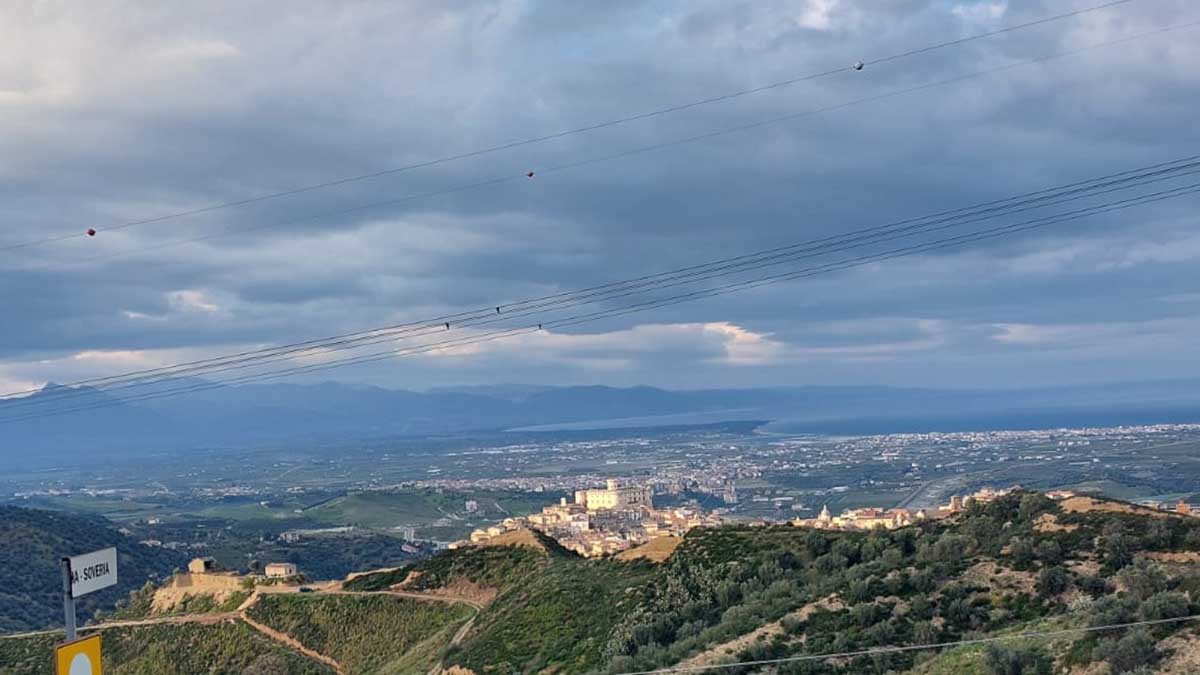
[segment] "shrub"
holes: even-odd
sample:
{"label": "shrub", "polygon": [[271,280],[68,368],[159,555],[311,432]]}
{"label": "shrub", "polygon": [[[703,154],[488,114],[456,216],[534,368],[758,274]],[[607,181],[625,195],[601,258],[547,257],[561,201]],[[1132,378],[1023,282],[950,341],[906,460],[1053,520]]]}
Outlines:
{"label": "shrub", "polygon": [[984,666],[988,675],[1050,675],[1053,671],[1053,661],[1042,647],[1012,647],[996,644],[990,644],[985,651]]}
{"label": "shrub", "polygon": [[1053,566],[1045,568],[1039,573],[1036,584],[1038,593],[1043,597],[1052,597],[1064,592],[1071,586],[1071,576],[1069,572],[1060,566]]}
{"label": "shrub", "polygon": [[1144,620],[1161,620],[1172,619],[1187,616],[1190,612],[1190,604],[1188,599],[1184,594],[1177,592],[1159,592],[1145,600],[1139,610],[1139,617]]}
{"label": "shrub", "polygon": [[1097,646],[1096,656],[1100,659],[1108,662],[1113,672],[1118,674],[1127,673],[1139,667],[1150,663],[1155,657],[1155,643],[1152,637],[1144,630],[1138,629],[1130,632],[1121,638],[1105,640]]}
{"label": "shrub", "polygon": [[1117,574],[1118,578],[1125,587],[1130,595],[1138,600],[1143,601],[1155,594],[1166,589],[1168,580],[1161,567],[1156,564],[1143,560],[1124,568]]}

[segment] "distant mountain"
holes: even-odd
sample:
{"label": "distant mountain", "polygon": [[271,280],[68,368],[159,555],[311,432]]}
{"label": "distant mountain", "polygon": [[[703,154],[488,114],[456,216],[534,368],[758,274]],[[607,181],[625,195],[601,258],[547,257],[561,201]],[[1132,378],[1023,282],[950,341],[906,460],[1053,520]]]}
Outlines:
{"label": "distant mountain", "polygon": [[115,546],[118,550],[118,585],[80,598],[77,605],[77,616],[82,624],[96,609],[111,608],[116,600],[127,596],[130,591],[140,587],[150,578],[166,578],[175,567],[186,563],[186,557],[168,550],[141,546],[119,532],[111,522],[99,517],[0,505],[0,633],[30,630],[63,624],[60,558]]}
{"label": "distant mountain", "polygon": [[448,387],[434,388],[427,391],[431,393],[455,393],[487,396],[514,401],[524,400],[533,395],[556,389],[557,387],[545,385],[538,385],[516,384],[506,383],[508,384],[484,385],[467,385],[455,387]]}
{"label": "distant mountain", "polygon": [[[1014,390],[958,390],[851,386],[829,386],[675,391],[643,387],[500,385],[492,387],[462,387],[419,392],[334,383],[302,384],[279,383],[226,386],[193,379],[129,389],[67,389],[53,385],[25,399],[0,401],[0,465],[49,465],[60,462],[198,447],[280,441],[347,440],[393,436],[425,436],[524,428],[547,430],[699,424],[735,420],[771,420],[770,430],[792,433],[845,433],[1089,426],[1167,422],[1200,422],[1200,379]],[[182,387],[191,391],[185,395],[163,395]],[[48,411],[64,411],[59,416],[37,417]]]}

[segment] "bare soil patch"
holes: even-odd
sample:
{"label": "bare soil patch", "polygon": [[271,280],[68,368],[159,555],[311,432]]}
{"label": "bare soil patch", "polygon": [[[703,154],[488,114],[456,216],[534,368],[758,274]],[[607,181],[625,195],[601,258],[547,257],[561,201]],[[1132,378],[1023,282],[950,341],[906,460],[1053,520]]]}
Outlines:
{"label": "bare soil patch", "polygon": [[1177,515],[1173,513],[1127,503],[1103,500],[1085,496],[1074,496],[1060,502],[1061,508],[1065,511],[1072,513],[1105,512],[1116,513],[1124,513],[1163,518],[1173,517]]}
{"label": "bare soil patch", "polygon": [[978,562],[962,574],[963,579],[973,584],[985,587],[991,590],[1033,593],[1036,582],[1036,576],[1031,572],[1024,572],[1010,569],[999,565],[993,560]]}
{"label": "bare soil patch", "polygon": [[1035,520],[1034,525],[1034,529],[1039,532],[1055,532],[1072,531],[1077,530],[1080,526],[1073,524],[1060,524],[1056,515],[1051,513],[1044,513]]}
{"label": "bare soil patch", "polygon": [[548,554],[547,548],[529,529],[521,528],[504,533],[492,538],[481,545],[486,546],[521,546],[534,549]]}
{"label": "bare soil patch", "polygon": [[652,540],[643,545],[632,548],[617,554],[614,558],[624,561],[631,561],[639,559],[646,559],[652,562],[659,563],[666,561],[670,557],[683,541],[682,537],[664,536]]}

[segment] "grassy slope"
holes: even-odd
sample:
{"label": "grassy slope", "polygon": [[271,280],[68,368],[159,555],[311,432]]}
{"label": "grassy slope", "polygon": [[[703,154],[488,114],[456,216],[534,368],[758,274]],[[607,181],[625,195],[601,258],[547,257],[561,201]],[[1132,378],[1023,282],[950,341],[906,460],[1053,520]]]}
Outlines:
{"label": "grassy slope", "polygon": [[[323,675],[331,672],[328,668],[290,652],[241,623],[226,622],[214,625],[162,625],[111,629],[103,631],[104,672],[108,675],[195,675],[203,673],[235,673],[247,675],[266,675],[280,673],[292,675]],[[42,675],[50,670],[52,649],[58,637],[41,636],[34,638],[0,640],[0,675]]]}
{"label": "grassy slope", "polygon": [[[773,638],[737,648],[739,660],[845,651],[889,645],[946,641],[1035,627],[1101,621],[1112,615],[1127,621],[1157,611],[1139,600],[1122,599],[1112,582],[1117,570],[1129,564],[1138,552],[1200,550],[1200,521],[1113,513],[1065,513],[1043,497],[1018,495],[973,509],[953,523],[930,523],[896,532],[826,533],[786,527],[732,527],[692,532],[669,561],[661,565],[584,560],[557,553],[531,559],[529,549],[474,548],[451,552],[390,574],[359,581],[365,589],[402,581],[412,571],[422,572],[415,585],[429,590],[463,578],[501,589],[464,641],[446,660],[482,672],[570,672],[640,670],[673,664],[772,622],[782,621],[783,631]],[[982,647],[931,656],[914,653],[857,659],[833,664],[810,662],[789,672],[967,672],[984,664]],[[1174,595],[1184,611],[1200,611],[1196,570],[1175,569],[1157,582],[1152,594]],[[1062,665],[1069,652],[1072,664],[1104,658],[1098,639],[1072,638],[1049,641],[1044,646]],[[796,610],[832,594],[846,606],[801,617]],[[1034,522],[1046,512],[1074,530],[1041,531]],[[1063,590],[1044,589],[1034,582],[1051,571],[1063,574]],[[978,564],[998,566],[995,573],[967,573]]]}
{"label": "grassy slope", "polygon": [[626,591],[646,583],[652,574],[648,563],[630,564],[605,560],[587,561],[559,558],[549,562],[537,575],[503,593],[487,608],[460,649],[448,659],[448,663],[462,665],[478,672],[540,672],[546,668],[557,668],[565,672],[586,672],[602,664],[602,651],[613,628],[628,609],[631,596]]}
{"label": "grassy slope", "polygon": [[[460,645],[446,653],[445,663],[463,665],[479,673],[627,672],[671,665],[776,621],[779,628],[770,639],[738,645],[733,656],[741,660],[820,654],[902,644],[925,644],[1037,628],[1108,623],[1200,612],[1200,574],[1194,564],[1169,565],[1134,563],[1139,553],[1200,551],[1200,519],[1118,513],[1069,513],[1039,495],[1017,495],[973,508],[952,522],[932,523],[890,532],[858,533],[821,532],[790,527],[731,527],[693,531],[665,564],[581,559],[556,547],[473,547],[443,553],[393,572],[360,577],[350,587],[378,591],[418,573],[406,586],[415,591],[478,592],[486,587],[496,594]],[[271,597],[253,611],[257,617],[346,664],[352,672],[400,673],[425,670],[471,610],[461,606],[400,600],[391,596],[314,596]],[[893,653],[837,662],[809,661],[780,669],[785,673],[979,673],[987,656],[977,646],[937,654]],[[1120,633],[1044,640],[1041,649],[1062,667],[1112,658]],[[1153,640],[1163,640],[1180,627],[1170,624],[1154,630]],[[1163,656],[1152,649],[1138,657],[1151,664]],[[1049,514],[1058,520],[1052,532],[1042,526]],[[1028,641],[1015,641],[1012,649],[1039,647]],[[829,609],[797,612],[818,602]]]}
{"label": "grassy slope", "polygon": [[355,673],[401,672],[394,666],[416,647],[436,636],[448,641],[454,630],[475,613],[465,605],[412,599],[383,595],[366,597],[341,595],[318,596],[288,595],[267,595],[251,608],[250,615],[256,620],[290,635],[309,648],[333,658]]}

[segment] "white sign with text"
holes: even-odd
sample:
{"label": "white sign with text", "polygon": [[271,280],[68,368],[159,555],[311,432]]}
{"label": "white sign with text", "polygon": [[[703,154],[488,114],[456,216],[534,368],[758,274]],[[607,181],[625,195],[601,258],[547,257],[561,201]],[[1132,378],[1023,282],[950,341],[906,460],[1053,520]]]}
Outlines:
{"label": "white sign with text", "polygon": [[109,548],[78,556],[70,557],[71,583],[72,596],[77,598],[87,594],[117,584],[117,553],[116,548]]}

